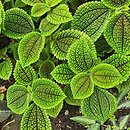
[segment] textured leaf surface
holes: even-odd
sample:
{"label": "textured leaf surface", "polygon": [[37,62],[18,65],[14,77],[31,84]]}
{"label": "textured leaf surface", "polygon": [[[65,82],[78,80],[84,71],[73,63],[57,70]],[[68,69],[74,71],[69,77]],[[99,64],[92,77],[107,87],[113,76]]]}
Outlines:
{"label": "textured leaf surface", "polygon": [[29,66],[30,64],[35,62],[39,59],[40,53],[41,53],[43,48],[44,48],[45,40],[45,38],[41,36],[41,34],[37,32],[32,32],[28,34],[20,41],[18,51],[19,56],[20,60],[21,63],[23,67]]}
{"label": "textured leaf surface", "polygon": [[70,12],[69,13],[69,9],[68,6],[64,4],[60,4],[60,5],[53,10],[53,11],[48,14],[47,19],[49,21],[54,24],[59,24],[67,22],[72,20],[72,16]]}
{"label": "textured leaf surface", "polygon": [[62,1],[63,0],[45,0],[47,4],[51,7],[52,7],[56,5]]}
{"label": "textured leaf surface", "polygon": [[88,36],[87,40],[86,38],[82,38],[78,40],[73,44],[70,47],[68,51],[67,57],[68,61],[68,63],[72,71],[77,74],[81,72],[85,72],[89,70],[91,67],[95,66],[97,61],[97,57],[95,53],[95,51],[91,50],[88,45],[91,44],[93,44],[93,40],[92,42],[91,40]]}
{"label": "textured leaf surface", "polygon": [[5,79],[3,80],[8,80],[10,78],[12,71],[12,64],[10,59],[7,59],[1,63],[0,64],[0,78]]}
{"label": "textured leaf surface", "polygon": [[87,73],[83,72],[84,73],[80,73],[73,78],[70,85],[71,87],[72,92],[74,99],[84,99],[88,97],[93,93],[94,89],[94,84],[92,79]]}
{"label": "textured leaf surface", "polygon": [[117,103],[116,99],[113,95],[102,89],[96,88],[95,87],[94,93],[88,98],[87,98],[82,102],[81,109],[82,112],[87,118],[95,120],[99,122],[104,122],[114,114],[114,113],[117,109]]}
{"label": "textured leaf surface", "polygon": [[5,19],[4,23],[5,29],[4,34],[11,38],[18,39],[23,38],[23,36],[30,32],[34,30],[34,26],[33,22],[31,18],[24,10],[17,8],[14,8],[7,10],[5,14]]}
{"label": "textured leaf surface", "polygon": [[32,97],[33,101],[39,106],[45,109],[50,109],[55,107],[56,106],[66,97],[63,92],[59,87],[59,86],[50,80],[44,79],[38,79],[34,81],[32,87],[32,92],[33,90]]}
{"label": "textured leaf surface", "polygon": [[38,3],[34,4],[31,10],[31,16],[35,17],[39,17],[43,15],[47,12],[50,11],[50,7],[46,4],[42,3]]}
{"label": "textured leaf surface", "polygon": [[22,118],[20,130],[51,130],[51,124],[49,118],[44,110],[39,107],[33,103],[34,104],[31,104],[24,114]]}
{"label": "textured leaf surface", "polygon": [[109,13],[108,8],[105,6],[100,2],[86,2],[86,3],[81,5],[77,10],[74,16],[74,19],[72,23],[72,28],[76,30],[79,30],[84,32],[89,36],[93,39],[92,40],[96,41],[99,37],[103,31],[105,23],[106,23]]}
{"label": "textured leaf surface", "polygon": [[46,36],[48,36],[54,32],[59,26],[58,24],[54,24],[50,22],[49,22],[46,18],[42,20],[40,24],[39,29],[41,32],[42,33]]}
{"label": "textured leaf surface", "polygon": [[119,13],[115,15],[108,20],[106,27],[104,31],[104,34],[106,39],[108,43],[117,53],[130,54],[130,39],[129,35],[130,27],[130,14],[126,13]]}
{"label": "textured leaf surface", "polygon": [[23,2],[27,4],[32,6],[37,3],[44,3],[45,0],[20,0]]}
{"label": "textured leaf surface", "polygon": [[94,67],[94,69],[93,67],[91,71],[93,80],[96,85],[103,88],[109,88],[114,87],[114,86],[119,84],[120,80],[122,77],[118,70],[113,66],[109,64],[101,63],[103,64],[100,64]]}
{"label": "textured leaf surface", "polygon": [[26,87],[25,87],[22,85],[13,85],[11,86],[10,86],[7,92],[7,106],[14,112],[18,114],[22,114],[28,106],[29,103],[27,97],[27,92],[28,94]]}
{"label": "textured leaf surface", "polygon": [[130,75],[130,57],[129,56],[125,56],[120,54],[114,54],[105,60],[104,61],[104,62],[112,65],[116,67],[114,68],[117,68],[120,73],[123,77],[122,76],[122,80],[124,80],[128,79],[128,78]]}
{"label": "textured leaf surface", "polygon": [[52,72],[51,73],[53,77],[58,83],[65,84],[70,84],[71,80],[75,75],[72,71],[68,65],[69,64],[62,64],[57,66],[56,66]]}
{"label": "textured leaf surface", "polygon": [[36,79],[36,73],[32,67],[30,66],[23,68],[20,63],[21,62],[17,61],[14,71],[14,77],[17,83],[25,85],[30,85],[33,81],[34,80]]}
{"label": "textured leaf surface", "polygon": [[56,118],[60,112],[63,107],[63,100],[62,102],[58,104],[58,105],[51,109],[47,109],[46,111],[48,115],[54,118]]}
{"label": "textured leaf surface", "polygon": [[80,106],[82,101],[82,99],[74,99],[73,96],[71,89],[69,85],[66,85],[64,88],[64,92],[67,97],[65,99],[66,103],[68,103],[70,105],[76,106]]}

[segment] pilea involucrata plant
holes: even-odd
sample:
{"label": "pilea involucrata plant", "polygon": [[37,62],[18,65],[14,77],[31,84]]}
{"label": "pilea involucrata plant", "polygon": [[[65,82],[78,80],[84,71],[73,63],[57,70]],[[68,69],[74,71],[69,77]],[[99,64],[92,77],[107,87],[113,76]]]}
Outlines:
{"label": "pilea involucrata plant", "polygon": [[[130,50],[130,40],[129,36],[130,26],[130,15],[129,10],[130,0],[109,0],[93,1],[81,3],[77,0],[2,0],[0,3],[0,79],[3,81],[13,79],[12,83],[7,88],[7,93],[4,91],[0,91],[0,101],[5,100],[7,101],[7,107],[14,113],[19,114],[23,114],[20,126],[20,130],[53,130],[48,116],[55,118],[57,117],[63,107],[64,101],[69,105],[80,106],[84,118],[74,118],[73,120],[77,121],[82,124],[89,122],[87,127],[91,130],[94,129],[89,125],[97,122],[99,126],[102,125],[110,119],[111,123],[115,112],[119,109],[124,107],[124,98],[130,90],[130,56],[129,58]],[[119,127],[123,129],[125,126],[124,124]],[[129,116],[127,116],[123,120],[127,120]],[[127,99],[125,97],[125,103]],[[97,129],[101,129],[98,126]],[[112,127],[110,130],[115,128]]]}

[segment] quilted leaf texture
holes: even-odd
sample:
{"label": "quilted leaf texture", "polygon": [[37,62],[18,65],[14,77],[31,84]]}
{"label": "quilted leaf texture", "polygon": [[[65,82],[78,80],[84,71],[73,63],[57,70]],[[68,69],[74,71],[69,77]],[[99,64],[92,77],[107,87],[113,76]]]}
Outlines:
{"label": "quilted leaf texture", "polygon": [[116,67],[122,76],[122,80],[124,80],[128,79],[128,78],[130,75],[130,57],[129,56],[125,56],[120,54],[114,54],[108,58],[102,62],[104,62],[110,64],[114,66],[115,66],[115,69]]}
{"label": "quilted leaf texture", "polygon": [[38,3],[34,4],[31,10],[31,16],[35,17],[39,17],[43,15],[47,12],[50,11],[50,7],[46,4],[42,3]]}
{"label": "quilted leaf texture", "polygon": [[92,77],[93,80],[96,85],[102,88],[109,88],[114,87],[114,86],[119,84],[122,77],[118,70],[113,66],[109,64],[103,63],[98,65],[94,67],[93,67],[91,71]]}
{"label": "quilted leaf texture", "polygon": [[33,103],[34,104],[31,104],[25,112],[22,118],[20,130],[51,130],[51,124],[49,118],[46,113],[45,110],[42,109]]}
{"label": "quilted leaf texture", "polygon": [[46,1],[44,0],[20,0],[23,2],[31,6],[32,6],[37,3],[44,3]]}
{"label": "quilted leaf texture", "polygon": [[40,53],[41,53],[43,48],[44,48],[45,41],[45,37],[43,36],[41,36],[41,34],[37,32],[32,32],[28,34],[20,41],[18,49],[18,52],[21,64],[24,67],[26,67],[35,62],[39,59]]}
{"label": "quilted leaf texture", "polygon": [[4,34],[9,37],[14,39],[18,39],[23,38],[23,36],[30,32],[32,32],[34,30],[34,26],[33,22],[31,18],[24,10],[17,8],[13,8],[8,10],[5,12],[5,19],[4,23],[5,29]]}
{"label": "quilted leaf texture", "polygon": [[109,19],[106,26],[104,31],[104,35],[108,43],[117,53],[130,54],[130,39],[129,35],[130,25],[130,14],[126,13],[119,13],[115,15]]}
{"label": "quilted leaf texture", "polygon": [[12,71],[12,64],[10,59],[9,58],[7,59],[1,63],[0,64],[0,78],[4,80],[8,80],[10,78]]}
{"label": "quilted leaf texture", "polygon": [[70,84],[70,83],[72,79],[75,75],[68,65],[69,64],[61,64],[57,66],[56,66],[52,72],[51,73],[51,74],[55,80],[59,83],[64,84]]}
{"label": "quilted leaf texture", "polygon": [[46,3],[51,7],[55,6],[63,0],[45,0]]}
{"label": "quilted leaf texture", "polygon": [[66,103],[70,105],[77,106],[81,106],[82,99],[74,99],[71,89],[69,85],[66,85],[64,88],[64,92],[67,97],[65,99]]}
{"label": "quilted leaf texture", "polygon": [[82,112],[87,118],[95,120],[99,122],[104,122],[114,114],[114,113],[117,109],[117,102],[115,97],[111,94],[105,90],[99,88],[95,88],[94,93],[88,98],[84,99],[83,103],[82,101],[81,110]]}
{"label": "quilted leaf texture", "polygon": [[25,86],[21,85],[13,85],[11,86],[10,86],[7,92],[7,106],[14,112],[18,114],[22,114],[28,106],[29,104],[27,97],[28,91],[27,93],[27,88]]}
{"label": "quilted leaf texture", "polygon": [[45,109],[50,109],[55,107],[56,106],[66,97],[62,90],[61,90],[59,86],[50,80],[46,79],[42,78],[44,79],[38,79],[33,82],[32,87],[32,98],[35,103],[39,106]]}
{"label": "quilted leaf texture", "polygon": [[14,76],[15,80],[18,84],[26,85],[30,85],[36,78],[36,73],[32,67],[30,66],[23,68],[19,61],[18,60],[15,66],[14,72]]}
{"label": "quilted leaf texture", "polygon": [[84,4],[80,5],[76,12],[73,18],[74,18],[72,22],[72,28],[76,30],[79,30],[84,32],[91,38],[92,38],[93,41],[96,41],[100,36],[104,29],[104,27],[109,15],[109,11],[107,7],[105,6],[100,2],[88,2]]}
{"label": "quilted leaf texture", "polygon": [[55,118],[57,117],[63,107],[63,100],[62,102],[58,104],[58,105],[51,109],[46,109],[47,114],[52,117]]}
{"label": "quilted leaf texture", "polygon": [[122,6],[127,5],[129,5],[130,0],[101,0],[105,6],[106,6],[110,8],[115,9]]}
{"label": "quilted leaf texture", "polygon": [[97,55],[96,57],[95,51],[91,50],[88,45],[90,43],[94,43],[90,40],[92,39],[87,38],[89,39],[82,38],[78,40],[73,44],[71,45],[68,51],[67,57],[68,61],[68,64],[73,72],[77,74],[81,72],[86,72],[91,68],[96,65],[97,59]]}
{"label": "quilted leaf texture", "polygon": [[69,9],[68,6],[64,4],[61,4],[57,7],[47,15],[47,20],[54,24],[59,24],[71,21],[73,17],[72,16],[70,12],[69,13]]}
{"label": "quilted leaf texture", "polygon": [[93,93],[94,89],[94,84],[92,79],[87,73],[83,72],[84,73],[80,73],[73,78],[70,85],[74,99],[84,99],[88,97]]}
{"label": "quilted leaf texture", "polygon": [[39,28],[39,29],[41,32],[42,33],[46,36],[48,36],[52,34],[59,26],[59,24],[54,24],[50,22],[45,18],[41,21]]}

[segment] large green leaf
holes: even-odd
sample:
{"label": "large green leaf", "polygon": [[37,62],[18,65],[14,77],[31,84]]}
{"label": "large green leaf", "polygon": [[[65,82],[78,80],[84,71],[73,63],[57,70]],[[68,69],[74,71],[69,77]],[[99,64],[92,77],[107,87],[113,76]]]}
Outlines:
{"label": "large green leaf", "polygon": [[68,51],[67,57],[68,61],[68,63],[72,71],[77,74],[81,72],[85,72],[89,70],[91,68],[97,64],[97,57],[95,51],[94,52],[91,48],[90,50],[89,44],[92,45],[90,44],[94,44],[92,40],[88,37],[89,38],[82,38],[78,40],[73,44],[70,47]]}
{"label": "large green leaf", "polygon": [[53,77],[58,83],[65,84],[70,84],[71,80],[75,75],[69,67],[68,64],[62,64],[60,65],[59,65],[56,67],[54,69],[51,73]]}
{"label": "large green leaf", "polygon": [[18,39],[23,38],[23,36],[30,32],[34,30],[34,26],[33,22],[31,18],[24,10],[17,8],[13,8],[8,10],[7,10],[5,14],[5,19],[4,23],[5,29],[4,34],[7,36],[11,38]]}
{"label": "large green leaf", "polygon": [[22,118],[20,130],[51,130],[51,124],[49,118],[44,110],[33,103],[34,104],[31,104],[25,112]]}
{"label": "large green leaf", "polygon": [[28,34],[20,41],[18,51],[19,56],[21,64],[24,67],[31,65],[30,64],[35,62],[39,59],[40,53],[41,53],[43,48],[44,48],[45,41],[45,37],[43,36],[41,36],[41,34],[37,32],[32,32]]}
{"label": "large green leaf", "polygon": [[37,3],[44,3],[45,0],[20,0],[23,2],[27,4],[32,6]]}
{"label": "large green leaf", "polygon": [[51,7],[55,6],[63,0],[45,0],[46,3]]}
{"label": "large green leaf", "polygon": [[114,113],[117,109],[117,102],[115,97],[111,94],[105,90],[99,88],[95,88],[94,93],[88,98],[87,98],[82,102],[81,109],[82,112],[87,118],[95,120],[99,122],[104,122],[114,114]]}
{"label": "large green leaf", "polygon": [[32,87],[32,98],[35,103],[39,106],[45,109],[50,109],[55,107],[56,106],[66,97],[63,92],[58,85],[50,80],[46,79],[42,78],[44,79],[38,79],[33,82]]}
{"label": "large green leaf", "polygon": [[100,64],[92,68],[91,72],[94,83],[98,86],[104,88],[109,88],[114,87],[114,86],[119,84],[122,77],[118,70],[113,66],[109,64],[101,63],[103,64]]}
{"label": "large green leaf", "polygon": [[81,5],[76,11],[75,16],[74,14],[74,19],[72,23],[72,28],[78,30],[85,32],[87,34],[95,41],[97,40],[103,31],[104,30],[104,26],[108,18],[109,12],[108,8],[105,6],[100,2],[86,2],[86,3]]}
{"label": "large green leaf", "polygon": [[8,80],[10,78],[12,71],[12,64],[10,59],[9,58],[7,59],[1,63],[0,64],[0,78],[5,79],[3,80]]}
{"label": "large green leaf", "polygon": [[26,85],[30,85],[33,81],[34,80],[36,79],[36,73],[32,67],[30,66],[23,68],[18,60],[15,66],[14,73],[14,75],[15,81],[20,84]]}
{"label": "large green leaf", "polygon": [[90,75],[84,72],[83,72],[81,73],[80,73],[73,78],[70,85],[71,87],[72,92],[74,99],[84,99],[88,97],[93,93],[94,89],[94,84],[92,78],[89,76]]}
{"label": "large green leaf", "polygon": [[10,86],[7,92],[7,106],[14,112],[18,114],[22,114],[28,106],[29,104],[27,96],[28,92],[26,87],[22,85],[13,85],[11,86]]}
{"label": "large green leaf", "polygon": [[57,7],[47,15],[47,20],[54,24],[59,24],[67,22],[72,20],[72,16],[70,12],[69,13],[69,9],[68,6],[64,4],[61,4]]}
{"label": "large green leaf", "polygon": [[130,39],[129,35],[130,27],[130,14],[126,13],[119,13],[115,15],[110,18],[107,23],[106,27],[104,31],[104,35],[108,43],[117,53],[130,54]]}

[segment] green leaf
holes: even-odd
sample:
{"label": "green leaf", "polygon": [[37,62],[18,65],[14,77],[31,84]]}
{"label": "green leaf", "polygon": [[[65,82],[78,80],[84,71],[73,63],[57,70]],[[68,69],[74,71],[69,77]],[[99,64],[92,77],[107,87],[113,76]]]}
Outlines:
{"label": "green leaf", "polygon": [[126,124],[129,120],[130,115],[127,115],[121,118],[119,126],[120,130],[123,130],[126,125]]}
{"label": "green leaf", "polygon": [[123,102],[119,104],[118,109],[130,109],[130,100],[125,100],[127,101],[123,101]]}
{"label": "green leaf", "polygon": [[66,103],[68,103],[70,105],[77,106],[81,106],[81,104],[82,100],[80,99],[74,99],[72,93],[71,89],[69,85],[66,85],[64,88],[64,92],[67,97],[65,99]]}
{"label": "green leaf", "polygon": [[47,12],[50,11],[50,7],[46,4],[42,3],[38,3],[34,4],[31,10],[31,16],[35,17],[39,17],[43,15]]}
{"label": "green leaf", "polygon": [[91,68],[97,64],[97,57],[95,51],[94,51],[91,49],[90,49],[89,45],[94,44],[92,40],[88,37],[89,38],[84,38],[84,37],[78,40],[73,44],[70,47],[68,51],[67,57],[68,61],[68,63],[72,71],[77,74],[81,72],[86,72]]}
{"label": "green leaf", "polygon": [[104,35],[108,43],[117,53],[126,54],[130,54],[130,47],[129,42],[130,44],[129,32],[130,28],[129,30],[130,26],[130,14],[126,13],[119,13],[115,15],[110,18],[107,23],[106,27],[104,31]]}
{"label": "green leaf", "polygon": [[45,0],[46,3],[51,7],[55,6],[63,0]]}
{"label": "green leaf", "polygon": [[35,62],[39,59],[40,53],[41,53],[43,48],[44,48],[45,41],[45,37],[43,36],[41,36],[41,34],[37,32],[32,32],[28,34],[20,41],[18,51],[19,56],[21,64],[24,67],[29,66],[31,64]]}
{"label": "green leaf", "polygon": [[4,48],[0,49],[0,60],[3,59],[7,52],[7,48]]}
{"label": "green leaf", "polygon": [[104,62],[110,64],[114,66],[115,66],[115,69],[116,67],[122,76],[122,80],[121,78],[122,82],[123,80],[127,80],[130,75],[130,57],[129,56],[125,56],[120,54],[114,54],[108,58],[102,62]]}
{"label": "green leaf", "polygon": [[86,2],[86,3],[81,5],[76,11],[76,12],[73,18],[75,19],[72,22],[72,27],[73,29],[85,32],[90,38],[92,38],[93,41],[96,41],[100,36],[104,29],[104,27],[109,15],[109,11],[107,7],[105,6],[100,2],[96,2],[98,1],[94,2]]}
{"label": "green leaf", "polygon": [[20,84],[25,85],[30,85],[36,78],[36,73],[32,67],[30,66],[23,68],[18,60],[15,66],[14,73],[14,75],[15,81]]}
{"label": "green leaf", "polygon": [[30,105],[24,114],[22,118],[20,130],[51,130],[51,124],[49,118],[44,110],[39,107],[33,103],[33,104]]}
{"label": "green leaf", "polygon": [[58,104],[58,105],[51,109],[47,109],[46,111],[48,115],[54,118],[56,118],[60,112],[63,107],[63,100],[62,102]]}
{"label": "green leaf", "polygon": [[28,91],[27,93],[27,88],[25,86],[21,85],[13,85],[9,87],[7,93],[7,106],[14,112],[18,114],[22,114],[28,106],[29,104],[29,102],[27,97]]}
{"label": "green leaf", "polygon": [[54,24],[50,22],[45,18],[41,21],[39,28],[39,29],[41,32],[42,33],[46,36],[48,36],[52,34],[59,26],[58,24]]}
{"label": "green leaf", "polygon": [[94,84],[92,79],[87,73],[83,72],[84,73],[80,73],[75,76],[72,80],[70,85],[71,87],[72,92],[74,99],[84,99],[88,97],[93,93],[94,89]]}
{"label": "green leaf", "polygon": [[57,66],[56,66],[52,72],[51,73],[51,74],[55,80],[59,83],[64,84],[70,84],[71,80],[75,75],[69,67],[68,64],[61,64]]}
{"label": "green leaf", "polygon": [[106,6],[113,9],[120,8],[118,7],[123,7],[125,5],[129,5],[130,0],[129,2],[129,0],[101,0],[105,6]]}
{"label": "green leaf", "polygon": [[25,7],[27,5],[21,1],[23,0],[16,0],[15,3],[15,7]]}
{"label": "green leaf", "polygon": [[35,103],[39,106],[45,109],[50,109],[55,107],[56,106],[66,97],[63,92],[58,85],[51,81],[51,80],[46,79],[42,78],[44,79],[38,79],[33,82],[32,87],[32,98]]}
{"label": "green leaf", "polygon": [[53,10],[52,9],[52,13],[51,11],[47,16],[47,20],[52,23],[55,24],[59,24],[71,21],[72,20],[72,16],[70,12],[69,13],[69,9],[68,6],[64,4],[61,4]]}
{"label": "green leaf", "polygon": [[105,90],[99,88],[95,88],[94,92],[90,97],[85,99],[82,103],[81,108],[82,113],[88,118],[94,120],[98,121],[99,122],[104,122],[114,114],[114,113],[117,109],[117,102],[115,97],[111,94]]}
{"label": "green leaf", "polygon": [[37,3],[44,3],[45,0],[20,0],[26,4],[30,5],[31,6],[32,6]]}
{"label": "green leaf", "polygon": [[52,78],[51,74],[50,74],[55,67],[55,65],[52,61],[48,60],[46,61],[40,66],[39,70],[39,74],[41,78],[45,78],[50,79]]}
{"label": "green leaf", "polygon": [[4,98],[4,94],[2,93],[0,93],[0,100],[1,102]]}
{"label": "green leaf", "polygon": [[109,88],[114,87],[114,86],[119,84],[122,77],[118,70],[113,66],[109,64],[101,63],[103,64],[96,65],[98,66],[93,67],[91,71],[92,77],[93,80],[96,85],[102,88]]}
{"label": "green leaf", "polygon": [[3,80],[8,80],[10,78],[12,71],[12,64],[10,59],[9,58],[7,59],[1,63],[0,64],[0,78],[5,79]]}
{"label": "green leaf", "polygon": [[14,39],[18,39],[23,38],[23,36],[30,32],[32,32],[34,30],[34,26],[33,22],[31,18],[24,10],[17,8],[13,8],[8,10],[5,12],[5,22],[4,20],[5,29],[4,34],[9,37]]}

